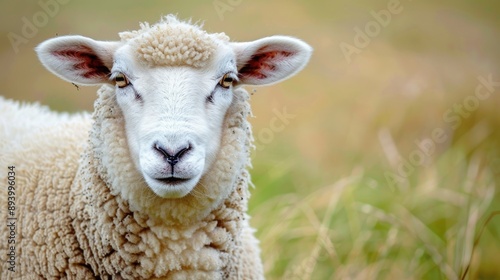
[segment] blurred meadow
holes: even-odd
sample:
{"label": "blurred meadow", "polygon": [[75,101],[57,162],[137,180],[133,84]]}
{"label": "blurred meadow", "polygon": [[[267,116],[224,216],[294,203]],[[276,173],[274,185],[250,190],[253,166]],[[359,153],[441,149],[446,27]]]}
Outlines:
{"label": "blurred meadow", "polygon": [[[246,41],[277,34],[299,37],[315,48],[311,63],[296,76],[280,84],[259,88],[248,88],[255,117],[251,118],[257,148],[253,156],[252,178],[255,185],[250,203],[251,224],[258,229],[267,279],[500,279],[500,162],[500,2],[492,0],[473,1],[387,0],[366,1],[242,0],[187,1],[120,1],[22,0],[0,2],[0,72],[0,95],[19,100],[39,102],[59,111],[91,110],[97,88],[74,86],[55,77],[41,66],[32,49],[43,40],[59,35],[78,34],[101,40],[117,40],[120,31],[137,29],[140,21],[155,22],[163,15],[174,13],[184,19],[202,20],[208,32],[225,32],[234,41]],[[54,4],[47,10],[43,5]]]}

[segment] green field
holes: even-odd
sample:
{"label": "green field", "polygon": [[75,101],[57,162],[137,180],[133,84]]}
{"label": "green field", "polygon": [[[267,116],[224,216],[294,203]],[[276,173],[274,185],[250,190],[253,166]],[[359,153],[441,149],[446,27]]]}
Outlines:
{"label": "green field", "polygon": [[[255,185],[250,203],[251,224],[258,229],[267,279],[462,279],[500,279],[500,115],[500,2],[491,0],[477,1],[394,1],[296,1],[230,0],[200,1],[68,1],[53,7],[54,14],[49,15],[38,1],[0,1],[0,60],[2,65],[0,79],[0,95],[15,99],[40,102],[60,111],[92,110],[96,88],[77,88],[53,76],[40,65],[32,49],[42,41],[57,35],[78,34],[102,40],[117,40],[120,31],[137,29],[140,21],[156,22],[162,15],[175,12],[179,17],[205,21],[205,29],[211,32],[225,32],[236,42],[277,34],[297,36],[315,48],[311,63],[298,75],[283,83],[263,88],[248,88],[255,117],[251,119],[257,147],[253,157],[252,179]],[[280,119],[280,129],[272,129],[275,117]]]}

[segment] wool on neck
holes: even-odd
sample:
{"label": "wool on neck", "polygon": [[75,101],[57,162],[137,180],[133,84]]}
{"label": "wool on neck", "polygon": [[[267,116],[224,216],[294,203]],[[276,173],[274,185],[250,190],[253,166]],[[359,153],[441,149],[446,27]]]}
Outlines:
{"label": "wool on neck", "polygon": [[156,196],[149,188],[135,167],[128,151],[124,120],[114,96],[114,88],[104,85],[99,91],[99,96],[96,102],[88,145],[81,160],[77,178],[71,190],[74,201],[70,213],[74,220],[75,233],[85,256],[85,261],[101,276],[124,274],[141,278],[160,277],[177,275],[182,278],[183,268],[200,269],[200,277],[207,279],[238,278],[237,260],[230,260],[241,253],[241,232],[245,224],[250,177],[246,168],[249,164],[249,150],[252,144],[251,128],[246,119],[250,111],[247,92],[241,89],[235,90],[233,102],[226,115],[219,153],[211,169],[205,174],[192,192],[185,197],[176,199],[166,199]]}

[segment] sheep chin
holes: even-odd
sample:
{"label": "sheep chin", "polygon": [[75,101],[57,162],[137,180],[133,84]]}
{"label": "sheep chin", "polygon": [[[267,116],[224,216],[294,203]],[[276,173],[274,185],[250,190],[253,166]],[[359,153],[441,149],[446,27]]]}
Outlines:
{"label": "sheep chin", "polygon": [[199,175],[193,178],[186,178],[188,179],[171,177],[167,178],[152,178],[146,175],[145,176],[145,180],[150,189],[158,196],[162,198],[169,199],[173,199],[182,198],[186,196],[193,191],[199,181],[200,177]]}

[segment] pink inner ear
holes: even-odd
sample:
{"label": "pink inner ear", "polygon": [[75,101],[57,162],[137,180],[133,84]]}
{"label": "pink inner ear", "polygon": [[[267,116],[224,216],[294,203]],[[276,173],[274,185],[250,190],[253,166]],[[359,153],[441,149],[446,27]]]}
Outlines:
{"label": "pink inner ear", "polygon": [[284,58],[291,56],[293,53],[288,51],[280,50],[265,51],[266,47],[265,47],[258,50],[244,66],[239,70],[239,74],[240,78],[244,78],[265,79],[280,66],[278,64],[284,60]]}
{"label": "pink inner ear", "polygon": [[61,57],[66,60],[73,64],[73,69],[82,72],[81,75],[85,78],[91,79],[94,78],[101,78],[106,77],[110,74],[110,70],[106,67],[100,58],[95,54],[91,48],[84,46],[76,46],[71,48],[61,50],[57,50],[52,52],[53,55]]}

